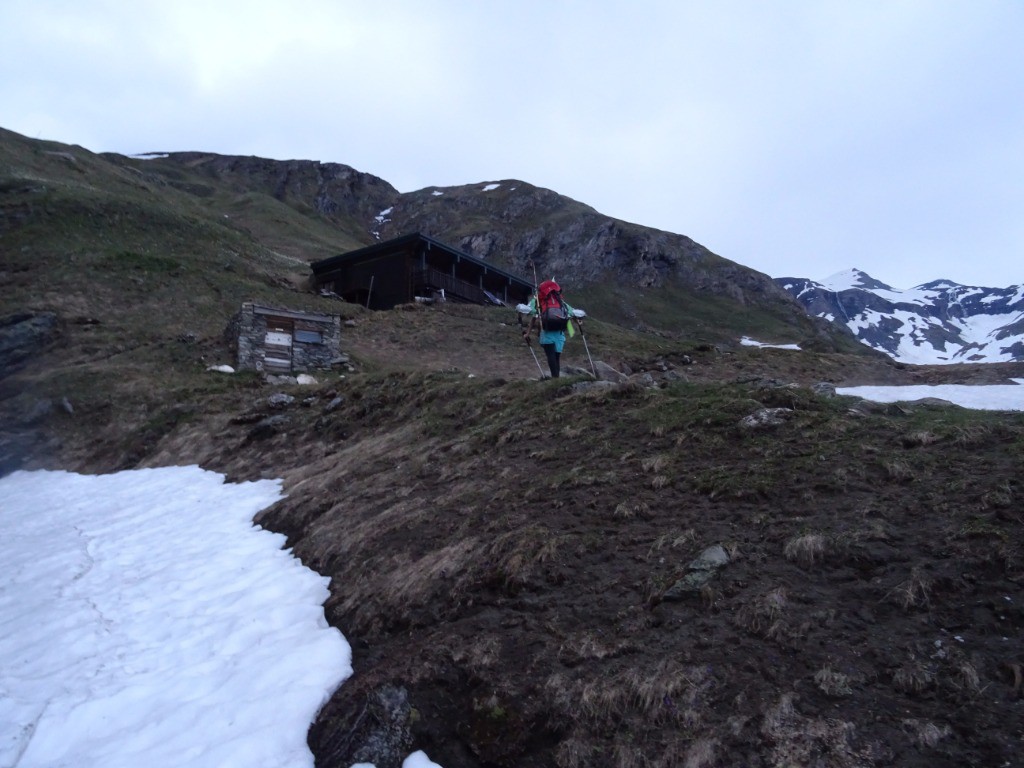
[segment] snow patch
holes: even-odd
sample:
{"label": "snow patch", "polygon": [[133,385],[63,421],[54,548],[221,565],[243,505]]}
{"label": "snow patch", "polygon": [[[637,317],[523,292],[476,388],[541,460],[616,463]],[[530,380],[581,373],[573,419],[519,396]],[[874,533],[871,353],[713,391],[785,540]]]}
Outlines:
{"label": "snow patch", "polygon": [[978,410],[1019,411],[1024,410],[1024,387],[1019,386],[1024,380],[1016,380],[1019,384],[1005,385],[950,385],[871,386],[841,387],[836,389],[837,394],[855,396],[868,400],[885,403],[906,402],[927,398],[936,398],[949,401],[965,408]]}
{"label": "snow patch", "polygon": [[769,348],[791,350],[799,350],[801,349],[798,344],[774,344],[761,342],[745,336],[740,339],[740,344],[744,346],[750,346],[764,348]]}
{"label": "snow patch", "polygon": [[351,650],[339,631],[327,625],[323,610],[329,580],[306,568],[285,549],[285,537],[253,526],[253,514],[283,498],[279,479],[226,485],[224,476],[195,467],[169,467],[90,476],[61,472],[17,472],[0,479],[0,626],[0,765],[24,768],[170,766],[201,768],[235,765],[313,768],[305,736],[317,711],[351,671]]}
{"label": "snow patch", "polygon": [[485,192],[492,191],[498,189],[501,185],[498,183],[490,183],[483,187],[481,191]]}
{"label": "snow patch", "polygon": [[432,196],[443,196],[444,194],[443,192],[436,190],[432,191]]}

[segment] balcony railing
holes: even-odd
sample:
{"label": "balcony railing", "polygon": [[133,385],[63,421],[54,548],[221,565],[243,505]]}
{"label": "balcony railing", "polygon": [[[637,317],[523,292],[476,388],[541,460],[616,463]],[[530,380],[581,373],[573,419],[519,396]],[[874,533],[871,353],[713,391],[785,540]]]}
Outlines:
{"label": "balcony railing", "polygon": [[483,304],[493,304],[493,296],[478,286],[431,268],[413,271],[413,282],[414,294],[426,290],[444,291],[446,298]]}

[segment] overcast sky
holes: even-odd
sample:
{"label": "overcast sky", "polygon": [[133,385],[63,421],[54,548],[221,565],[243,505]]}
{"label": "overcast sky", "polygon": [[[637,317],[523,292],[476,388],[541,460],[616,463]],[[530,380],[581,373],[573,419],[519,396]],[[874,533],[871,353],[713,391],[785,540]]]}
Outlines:
{"label": "overcast sky", "polygon": [[1024,283],[1024,3],[1019,0],[633,0],[392,0],[388,2],[345,0],[1,0],[0,5],[0,126],[30,136],[126,154],[184,150],[340,162],[383,178],[402,191],[514,178],[558,191],[613,217],[688,235],[722,256],[775,276],[822,278],[854,266],[900,289],[939,278],[988,287]]}

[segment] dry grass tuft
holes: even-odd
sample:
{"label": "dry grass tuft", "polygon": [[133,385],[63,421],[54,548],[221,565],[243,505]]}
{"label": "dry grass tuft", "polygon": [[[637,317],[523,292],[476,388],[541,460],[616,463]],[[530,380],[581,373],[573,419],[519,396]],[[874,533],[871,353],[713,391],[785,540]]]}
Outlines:
{"label": "dry grass tuft", "polygon": [[601,660],[619,655],[633,647],[628,641],[615,638],[602,638],[590,632],[585,632],[568,637],[561,645],[558,652],[558,658],[565,663],[572,664],[587,660]]}
{"label": "dry grass tuft", "polygon": [[638,517],[648,519],[651,515],[650,506],[646,503],[641,501],[632,503],[624,502],[620,502],[616,507],[612,515],[617,518],[630,519]]}
{"label": "dry grass tuft", "polygon": [[905,610],[917,607],[927,607],[930,602],[931,580],[918,569],[913,568],[909,579],[901,583],[891,590],[888,596]]}
{"label": "dry grass tuft", "polygon": [[478,674],[484,670],[493,668],[499,659],[501,648],[500,640],[493,636],[481,636],[473,639],[464,645],[452,648],[449,653],[453,661]]}
{"label": "dry grass tuft", "polygon": [[556,765],[560,768],[588,768],[596,764],[595,759],[599,750],[593,743],[593,738],[572,736],[560,742],[556,754]]}
{"label": "dry grass tuft", "polygon": [[992,426],[984,424],[973,424],[971,425],[955,427],[952,434],[952,442],[954,446],[965,448],[980,447],[989,444],[996,437],[995,433],[996,431]]}
{"label": "dry grass tuft", "polygon": [[902,724],[910,733],[912,739],[919,746],[929,748],[935,748],[941,740],[951,735],[953,730],[947,725],[939,726],[931,722],[912,719],[905,719]]}
{"label": "dry grass tuft", "polygon": [[912,480],[914,476],[913,468],[907,462],[896,459],[892,459],[887,461],[883,461],[882,465],[889,479],[901,482]]}
{"label": "dry grass tuft", "polygon": [[651,481],[651,487],[656,490],[660,490],[672,484],[672,479],[665,475],[656,475]]}
{"label": "dry grass tuft", "polygon": [[552,535],[546,527],[536,525],[531,526],[501,535],[492,542],[485,555],[485,559],[493,564],[493,572],[508,584],[526,584],[538,566],[554,559],[562,542],[561,538]]}
{"label": "dry grass tuft", "polygon": [[979,673],[974,665],[965,660],[959,663],[955,666],[952,680],[953,684],[957,689],[973,694],[979,693],[982,689]]}
{"label": "dry grass tuft", "polygon": [[938,442],[942,439],[931,431],[925,430],[918,430],[905,434],[901,439],[902,445],[907,448],[928,446]]}
{"label": "dry grass tuft", "polygon": [[557,707],[579,719],[601,724],[617,721],[629,713],[636,713],[656,723],[679,722],[684,719],[693,724],[700,720],[700,698],[714,682],[706,666],[685,666],[671,659],[664,659],[653,665],[626,667],[611,675],[598,671],[588,679],[569,680],[561,672],[551,676],[545,686]]}
{"label": "dry grass tuft", "polygon": [[785,693],[777,703],[766,710],[762,723],[761,732],[771,746],[769,764],[775,766],[801,766],[818,764],[818,755],[829,755],[828,764],[831,768],[858,768],[876,763],[866,755],[858,753],[850,742],[856,726],[852,723],[843,721],[810,718],[800,715],[793,706],[793,694]]}
{"label": "dry grass tuft", "polygon": [[818,687],[827,695],[836,697],[852,695],[852,691],[850,687],[850,679],[847,675],[837,672],[826,666],[815,673],[814,680]]}
{"label": "dry grass tuft", "polygon": [[751,632],[776,640],[784,639],[786,632],[786,626],[783,615],[788,604],[787,594],[784,588],[778,587],[743,605],[737,613],[736,620],[739,625]]}
{"label": "dry grass tuft", "polygon": [[664,454],[646,458],[641,461],[641,466],[644,472],[657,474],[662,472],[665,468],[669,466],[670,461],[668,457]]}
{"label": "dry grass tuft", "polygon": [[695,541],[697,537],[695,529],[689,528],[674,534],[662,534],[651,544],[647,555],[648,559],[655,553],[660,551],[665,548],[675,549],[686,546]]}
{"label": "dry grass tuft", "polygon": [[787,559],[807,568],[824,559],[827,541],[822,534],[813,533],[799,536],[789,540],[784,547],[784,554]]}
{"label": "dry grass tuft", "polygon": [[913,661],[906,664],[896,671],[893,676],[893,682],[896,688],[908,694],[920,694],[932,686],[935,682],[935,673],[921,662]]}

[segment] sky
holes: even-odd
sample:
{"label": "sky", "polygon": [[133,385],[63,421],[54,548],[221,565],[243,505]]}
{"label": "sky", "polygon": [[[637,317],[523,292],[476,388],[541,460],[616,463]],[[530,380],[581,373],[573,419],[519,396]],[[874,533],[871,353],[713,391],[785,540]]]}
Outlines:
{"label": "sky", "polygon": [[[305,735],[318,709],[352,672],[350,646],[338,630],[327,625],[323,610],[329,580],[306,568],[283,547],[286,537],[255,527],[252,515],[281,498],[280,479],[227,485],[223,476],[194,466],[136,470],[96,476],[59,472],[16,472],[0,479],[0,659],[0,765],[22,768],[225,768],[314,768]],[[440,768],[421,751],[407,757],[403,768]]]}
{"label": "sky", "polygon": [[342,163],[383,178],[401,191],[517,179],[567,195],[609,216],[690,236],[720,255],[776,277],[823,279],[854,266],[899,289],[938,279],[996,288],[1024,283],[1024,8],[1019,0],[641,0],[392,0],[386,3],[360,0],[89,0],[5,0],[0,5],[0,127],[29,136],[124,154],[189,150]]}

